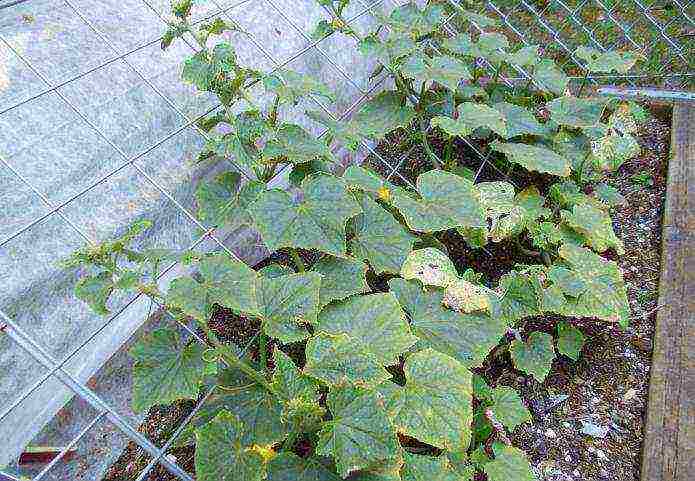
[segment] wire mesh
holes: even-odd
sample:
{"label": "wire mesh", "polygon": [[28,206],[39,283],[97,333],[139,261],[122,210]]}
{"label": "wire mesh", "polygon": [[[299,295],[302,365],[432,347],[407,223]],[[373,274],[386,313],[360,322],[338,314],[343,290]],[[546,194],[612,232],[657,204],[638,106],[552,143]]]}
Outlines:
{"label": "wire mesh", "polygon": [[[213,104],[198,115],[188,114],[130,60],[130,56],[160,43],[161,36],[124,49],[111,41],[74,0],[62,0],[75,17],[94,34],[109,52],[106,58],[85,70],[56,80],[52,79],[14,47],[0,32],[0,45],[12,53],[44,84],[39,92],[31,94],[8,106],[0,106],[0,116],[45,96],[56,95],[122,159],[117,166],[62,201],[55,202],[0,154],[0,164],[36,195],[47,210],[0,238],[0,249],[47,219],[58,216],[85,242],[93,244],[98,239],[64,213],[72,203],[131,167],[172,204],[202,234],[186,248],[193,249],[207,241],[232,256],[237,256],[220,238],[215,228],[209,228],[138,162],[164,143],[191,128],[205,140],[208,134],[196,126],[198,122],[221,107]],[[638,0],[619,2],[604,0],[552,0],[541,2],[526,0],[490,0],[483,2],[481,10],[499,21],[499,28],[525,45],[541,43],[568,72],[578,78],[582,63],[573,53],[576,46],[586,44],[603,51],[616,48],[638,49],[645,57],[641,71],[622,76],[593,76],[593,83],[626,83],[630,85],[652,85],[690,89],[695,74],[693,45],[695,8],[691,3],[674,0],[666,6],[656,1]],[[66,365],[72,359],[132,305],[140,299],[140,295],[127,300],[97,329],[61,358],[56,358],[7,314],[0,309],[0,330],[44,367],[45,371],[29,388],[21,392],[0,414],[0,421],[8,417],[25,400],[50,379],[58,379],[98,413],[33,479],[44,479],[72,448],[100,423],[107,420],[152,457],[146,466],[137,476],[138,481],[146,480],[154,468],[160,465],[180,480],[193,480],[192,476],[167,454],[175,441],[217,387],[208,390],[160,448],[138,431],[137,426],[112,407],[90,387],[70,373]],[[182,123],[135,154],[129,154],[80,109],[61,89],[116,62],[122,62],[180,117]],[[384,75],[367,87],[357,82],[321,45],[328,37],[313,41],[301,26],[284,10],[289,4],[280,0],[263,0],[263,4],[301,37],[304,46],[286,59],[276,58],[271,49],[250,32],[247,38],[269,64],[268,73],[277,73],[311,51],[316,53],[331,70],[360,94],[342,113],[337,114],[319,98],[310,97],[312,104],[334,120],[345,120],[388,81],[388,75]],[[382,165],[386,178],[414,187],[412,181],[401,172],[415,151],[418,145],[411,145],[393,159],[369,142],[362,142],[361,147],[367,156]],[[358,8],[347,24],[355,24],[365,17],[375,15],[378,8],[390,8],[406,2],[355,0]],[[490,153],[482,151],[473,143],[466,141],[469,149],[477,156],[479,163],[474,179],[479,180],[488,166],[498,178],[509,178],[509,172],[502,172],[490,159]],[[234,21],[230,12],[250,2],[245,0],[228,5],[212,0],[212,10],[196,20],[195,24],[222,15]],[[462,28],[456,13],[452,13],[442,27],[448,35],[454,35]],[[531,77],[522,69],[500,76],[507,83]],[[166,19],[151,0],[141,0],[143,5],[165,24]],[[169,320],[176,323],[198,342],[206,342],[197,332],[178,320]],[[159,280],[177,267],[173,262],[159,274]],[[242,174],[247,173],[231,159],[226,160]],[[457,0],[445,0],[453,7],[461,6]],[[21,2],[11,2],[0,5],[3,9]],[[189,41],[187,46],[194,52],[197,47]],[[474,24],[472,29],[478,33],[482,28]],[[245,349],[255,340],[253,336]]]}

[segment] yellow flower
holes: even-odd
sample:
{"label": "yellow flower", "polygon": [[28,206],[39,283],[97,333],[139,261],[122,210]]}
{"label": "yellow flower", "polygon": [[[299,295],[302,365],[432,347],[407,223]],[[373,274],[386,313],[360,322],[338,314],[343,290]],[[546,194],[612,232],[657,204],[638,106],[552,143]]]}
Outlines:
{"label": "yellow flower", "polygon": [[385,186],[381,186],[378,190],[378,198],[386,202],[389,202],[391,198],[391,194],[389,189]]}
{"label": "yellow flower", "polygon": [[265,463],[270,462],[277,454],[270,445],[266,446],[261,446],[256,444],[252,446],[249,450],[256,453],[260,455]]}

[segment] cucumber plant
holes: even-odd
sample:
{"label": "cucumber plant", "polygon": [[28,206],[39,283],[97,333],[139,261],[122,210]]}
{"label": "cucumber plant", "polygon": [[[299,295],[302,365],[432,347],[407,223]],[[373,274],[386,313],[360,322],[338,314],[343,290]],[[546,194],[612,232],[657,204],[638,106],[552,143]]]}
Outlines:
{"label": "cucumber plant", "polygon": [[[100,314],[107,314],[111,296],[119,290],[147,295],[180,322],[192,322],[209,343],[205,347],[165,327],[146,336],[130,351],[135,361],[133,407],[138,411],[180,399],[197,399],[211,387],[214,391],[177,440],[177,445],[195,445],[196,474],[200,481],[321,480],[471,480],[481,472],[491,481],[535,479],[524,452],[510,444],[508,433],[532,418],[516,391],[481,378],[477,368],[492,357],[508,352],[516,369],[543,383],[557,354],[578,359],[584,334],[572,325],[571,318],[587,318],[625,328],[631,315],[619,265],[599,255],[609,250],[621,255],[624,246],[611,227],[610,209],[624,199],[603,178],[637,153],[635,106],[572,95],[567,77],[534,46],[511,51],[506,37],[496,32],[446,37],[441,26],[448,12],[444,6],[407,4],[382,17],[380,29],[362,38],[342,17],[349,0],[317,0],[334,17],[316,27],[318,37],[339,32],[356,38],[359,52],[377,59],[396,87],[371,98],[349,121],[337,122],[315,111],[306,114],[326,127],[330,135],[318,140],[300,126],[282,120],[284,107],[312,94],[332,99],[330,90],[314,79],[285,70],[267,75],[239,64],[233,45],[219,35],[240,28],[217,19],[195,30],[190,24],[191,0],[174,4],[174,21],[164,36],[163,49],[184,35],[194,37],[201,49],[183,64],[183,79],[201,91],[216,94],[222,108],[199,123],[211,136],[199,160],[221,162],[230,158],[256,177],[248,181],[231,169],[197,188],[198,216],[210,226],[255,228],[268,250],[292,260],[290,266],[276,263],[257,270],[224,253],[204,254],[132,247],[148,223],[140,223],[115,240],[76,252],[67,263],[85,272],[74,293]],[[397,128],[414,130],[426,148],[432,169],[419,172],[414,189],[390,181],[369,168],[354,165],[339,173],[332,149],[337,143],[351,150],[364,140],[378,141]],[[438,237],[445,232],[474,249],[510,240],[536,264],[519,264],[492,284],[474,270],[455,263]],[[536,172],[545,184],[518,187],[508,180],[479,182],[463,168],[454,148],[461,139],[475,143],[497,167]],[[260,325],[259,339],[252,354],[219,339],[209,320],[219,307]],[[631,53],[582,50],[576,53],[586,61],[588,72],[627,71],[638,58]],[[164,261],[187,263],[196,273],[174,279],[165,290],[156,280]],[[531,76],[525,84],[504,84],[501,72],[514,66],[524,68]],[[267,186],[282,168],[290,168],[294,194]],[[560,318],[556,329],[527,332],[526,320]],[[268,109],[258,106],[251,92],[258,85],[272,98]],[[458,15],[489,27],[492,20],[458,9]],[[428,144],[431,134],[446,140],[440,150]],[[482,60],[498,72],[487,78],[479,67]]]}

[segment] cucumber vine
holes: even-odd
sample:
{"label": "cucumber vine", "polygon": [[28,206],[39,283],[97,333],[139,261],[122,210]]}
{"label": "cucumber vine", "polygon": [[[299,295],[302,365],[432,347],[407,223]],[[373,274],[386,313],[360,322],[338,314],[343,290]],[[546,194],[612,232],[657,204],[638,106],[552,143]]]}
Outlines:
{"label": "cucumber vine", "polygon": [[[145,294],[182,323],[193,322],[207,346],[183,338],[172,328],[159,329],[144,337],[130,352],[135,360],[133,406],[138,412],[181,399],[197,399],[214,386],[213,393],[184,430],[176,445],[195,445],[195,470],[199,481],[322,480],[470,480],[482,472],[491,481],[524,481],[536,478],[524,453],[510,444],[508,433],[532,417],[514,388],[490,385],[475,369],[492,356],[508,352],[515,368],[543,383],[557,354],[577,360],[584,340],[571,318],[588,318],[626,328],[630,315],[623,277],[616,263],[599,255],[609,251],[620,255],[624,246],[612,228],[611,209],[624,200],[604,176],[638,153],[636,105],[572,95],[567,76],[534,45],[513,49],[505,36],[495,31],[449,36],[442,25],[450,13],[488,28],[495,22],[450,3],[407,4],[380,18],[380,28],[364,37],[343,17],[350,0],[316,0],[332,17],[319,23],[313,36],[347,35],[356,42],[359,53],[380,62],[378,73],[392,76],[394,88],[374,95],[347,121],[336,121],[315,110],[306,114],[326,127],[328,135],[318,139],[301,126],[285,120],[286,110],[308,96],[334,99],[332,90],[311,77],[282,69],[267,75],[239,63],[234,47],[222,34],[230,30],[246,35],[240,28],[219,18],[194,29],[189,21],[193,0],[179,0],[173,7],[174,19],[162,40],[162,49],[184,36],[193,36],[200,50],[183,64],[183,80],[218,97],[221,108],[198,123],[211,137],[197,159],[225,166],[230,160],[253,179],[230,168],[197,188],[198,218],[211,227],[256,229],[267,248],[291,261],[255,270],[225,253],[203,254],[131,247],[148,223],[140,222],[119,239],[76,252],[68,262],[86,272],[74,292],[100,314],[107,314],[111,296],[119,290]],[[353,165],[341,172],[333,148],[339,145],[354,150],[363,141],[381,141],[395,129],[403,129],[421,141],[431,167],[418,172],[414,188],[389,180],[367,166]],[[473,250],[508,241],[534,263],[516,266],[492,284],[468,266],[455,264],[441,239],[443,232]],[[260,324],[261,334],[251,354],[220,340],[209,320],[218,307]],[[517,187],[512,179],[480,181],[455,153],[462,140],[476,145],[493,167],[503,172],[530,172],[542,183]],[[593,72],[627,72],[638,59],[631,52],[600,52],[581,47],[576,54],[587,63],[586,78]],[[156,280],[163,264],[180,260],[196,271],[161,288]],[[534,331],[525,328],[528,318],[561,318],[556,330]],[[268,183],[287,168],[293,192],[268,187]],[[503,82],[509,69],[522,69],[530,75],[525,82]],[[267,95],[267,108],[252,91],[259,85]],[[491,77],[481,66],[493,66]]]}

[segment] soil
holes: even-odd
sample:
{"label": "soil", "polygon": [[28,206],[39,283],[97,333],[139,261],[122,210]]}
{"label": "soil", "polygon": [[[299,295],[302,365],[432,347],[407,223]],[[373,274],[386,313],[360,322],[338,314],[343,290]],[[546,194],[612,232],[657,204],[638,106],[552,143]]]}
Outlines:
{"label": "soil", "polygon": [[[633,316],[629,328],[622,330],[603,322],[584,319],[569,319],[556,316],[529,319],[522,327],[521,335],[536,330],[553,333],[559,320],[569,321],[584,333],[586,341],[578,362],[561,356],[556,359],[550,374],[542,384],[514,369],[508,354],[493,357],[477,370],[491,386],[506,385],[516,388],[532,415],[532,421],[519,426],[510,436],[511,443],[527,452],[540,481],[637,481],[639,476],[643,423],[645,417],[654,324],[657,309],[662,211],[666,186],[666,169],[669,155],[670,123],[669,113],[655,110],[653,118],[640,128],[639,139],[644,153],[623,166],[609,178],[609,183],[619,189],[628,202],[614,211],[614,229],[625,244],[625,255],[615,258],[623,271]],[[491,243],[483,250],[471,251],[457,233],[438,235],[458,267],[469,267],[484,274],[485,281],[493,284],[518,263],[537,263],[536,259],[524,257],[514,242]],[[415,181],[417,174],[430,167],[426,154],[419,146],[413,148],[408,133],[399,129],[377,148],[386,159],[397,159],[409,152],[392,181],[403,184]],[[180,402],[173,405],[151,409],[140,430],[158,445],[162,446],[191,410],[193,402]],[[220,339],[243,346],[252,339],[259,326],[252,320],[241,318],[220,308],[211,319],[211,326]],[[104,481],[130,481],[135,479],[151,458],[131,443],[105,476]],[[545,176],[520,173],[519,169],[510,176],[518,188],[533,183],[545,190],[550,180]],[[459,163],[476,171],[481,162],[475,153],[462,142],[455,147]],[[169,453],[180,466],[193,473],[194,448],[172,448]],[[147,479],[153,481],[173,481],[178,479],[157,465]],[[488,165],[481,173],[480,180],[501,180],[506,176]],[[369,285],[375,291],[386,290],[386,277],[368,276]],[[385,176],[393,169],[369,157],[366,164]],[[302,349],[279,346],[303,365]],[[280,254],[265,261],[259,268],[272,262],[290,265],[288,257]],[[651,176],[652,185],[640,185],[633,176],[642,172]],[[442,151],[443,140],[433,136],[429,139],[434,151]],[[300,253],[308,266],[316,260],[307,253]],[[249,350],[252,359],[257,354],[253,343]],[[297,450],[309,449],[299,441]],[[402,440],[415,445],[415,440]]]}

